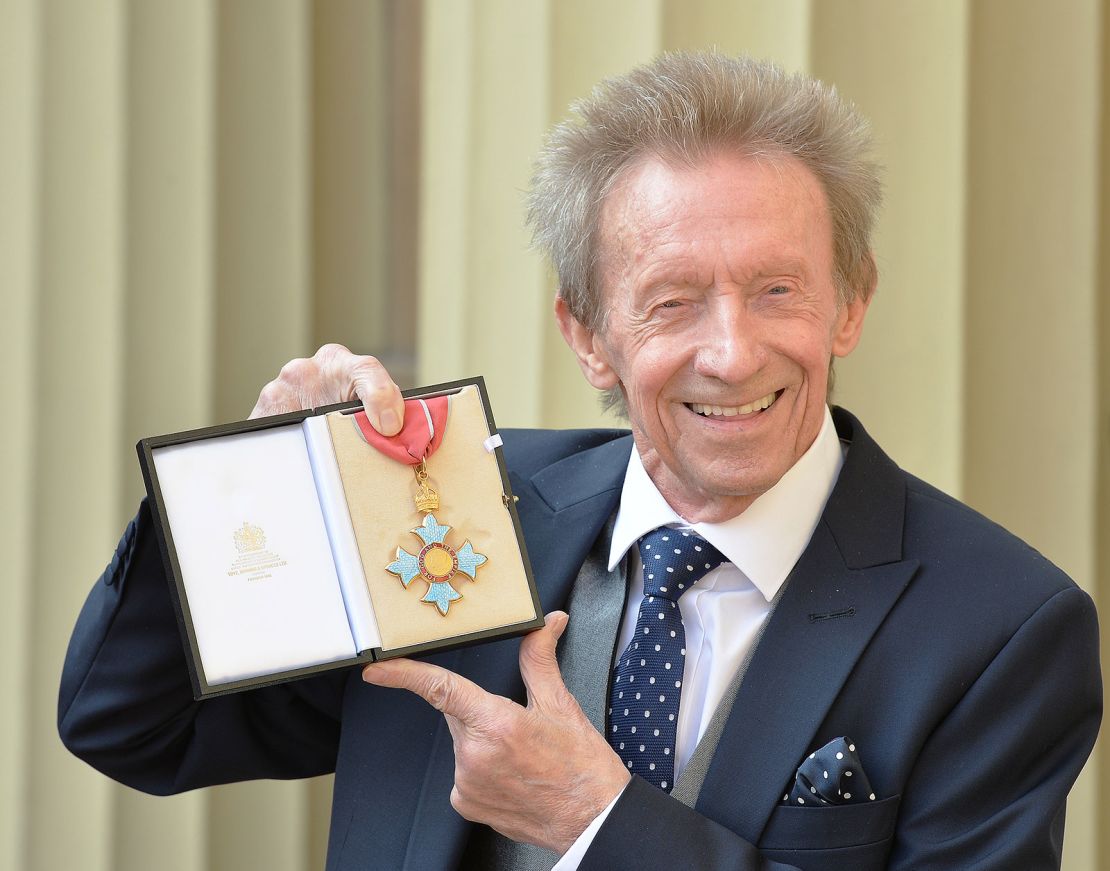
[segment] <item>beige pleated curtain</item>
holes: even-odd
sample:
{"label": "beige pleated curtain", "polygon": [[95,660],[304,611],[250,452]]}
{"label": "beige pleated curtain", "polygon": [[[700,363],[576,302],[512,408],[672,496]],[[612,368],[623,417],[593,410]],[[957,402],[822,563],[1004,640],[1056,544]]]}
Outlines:
{"label": "beige pleated curtain", "polygon": [[[0,870],[297,870],[323,867],[330,781],[237,785],[159,800],[117,787],[64,752],[53,725],[60,663],[74,618],[142,490],[132,445],[141,436],[244,417],[281,363],[332,339],[378,355],[409,385],[484,373],[500,425],[591,425],[602,420],[550,321],[551,282],[523,231],[522,195],[543,130],[595,82],[670,48],[713,47],[767,57],[834,82],[873,119],[887,173],[887,202],[878,236],[881,285],[860,350],[839,368],[838,394],[907,468],[986,512],[1040,548],[1098,598],[1110,600],[1110,32],[1109,0],[320,0],[0,0],[0,369],[4,401],[0,541],[7,568],[0,586]],[[1069,804],[1065,868],[1093,871],[1110,863],[1108,762],[1095,757]]]}

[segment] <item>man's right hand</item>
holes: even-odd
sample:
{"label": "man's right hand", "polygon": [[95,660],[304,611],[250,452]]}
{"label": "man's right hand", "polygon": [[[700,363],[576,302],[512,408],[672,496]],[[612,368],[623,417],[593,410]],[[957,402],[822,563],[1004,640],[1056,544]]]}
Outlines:
{"label": "man's right hand", "polygon": [[319,407],[358,398],[362,401],[369,420],[376,430],[387,437],[400,432],[404,415],[404,403],[399,389],[380,362],[375,357],[356,355],[339,343],[323,345],[311,358],[294,359],[284,365],[277,378],[264,386],[249,418],[254,418]]}

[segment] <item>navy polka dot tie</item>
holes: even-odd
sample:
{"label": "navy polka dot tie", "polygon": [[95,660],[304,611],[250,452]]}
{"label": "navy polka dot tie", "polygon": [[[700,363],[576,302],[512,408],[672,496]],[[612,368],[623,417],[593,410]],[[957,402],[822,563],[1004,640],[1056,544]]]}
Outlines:
{"label": "navy polka dot tie", "polygon": [[685,653],[685,633],[677,599],[726,557],[698,535],[663,527],[641,538],[639,548],[644,568],[644,594],[632,639],[616,664],[610,697],[608,741],[630,770],[668,793],[673,787],[678,712]]}

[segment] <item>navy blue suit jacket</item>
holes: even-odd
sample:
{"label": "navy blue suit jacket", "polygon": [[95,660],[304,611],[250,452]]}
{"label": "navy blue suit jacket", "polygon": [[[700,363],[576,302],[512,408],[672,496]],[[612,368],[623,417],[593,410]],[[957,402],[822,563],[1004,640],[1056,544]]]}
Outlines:
{"label": "navy blue suit jacket", "polygon": [[[1102,713],[1096,615],[1090,598],[1034,550],[968,508],[896,468],[850,414],[835,410],[837,429],[851,447],[834,492],[751,661],[695,810],[634,778],[587,853],[582,869],[939,869],[1057,869],[1067,793],[1093,745]],[[158,795],[248,778],[293,778],[337,771],[327,869],[435,869],[456,867],[472,827],[448,805],[453,776],[453,746],[443,718],[416,696],[363,684],[357,668],[195,704],[148,510],[143,505],[81,613],[68,651],[59,700],[59,729],[69,749],[120,782]],[[504,450],[545,611],[565,607],[574,579],[592,543],[617,506],[632,439],[620,431],[507,432]],[[877,797],[874,802],[828,807],[790,807],[780,803],[805,755],[841,735],[854,739]],[[495,693],[523,699],[514,640],[432,657]]]}

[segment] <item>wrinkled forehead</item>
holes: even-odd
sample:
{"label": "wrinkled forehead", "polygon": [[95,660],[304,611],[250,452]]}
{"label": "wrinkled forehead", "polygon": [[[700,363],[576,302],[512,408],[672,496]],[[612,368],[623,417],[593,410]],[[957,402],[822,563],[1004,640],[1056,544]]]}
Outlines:
{"label": "wrinkled forehead", "polygon": [[752,270],[761,269],[763,260],[811,260],[813,268],[831,271],[833,254],[831,220],[824,189],[812,172],[797,159],[779,152],[714,151],[694,161],[651,154],[630,162],[615,177],[601,205],[594,249],[594,277],[602,291],[626,269],[642,270],[671,254],[673,242],[696,240],[702,248],[726,247]]}

